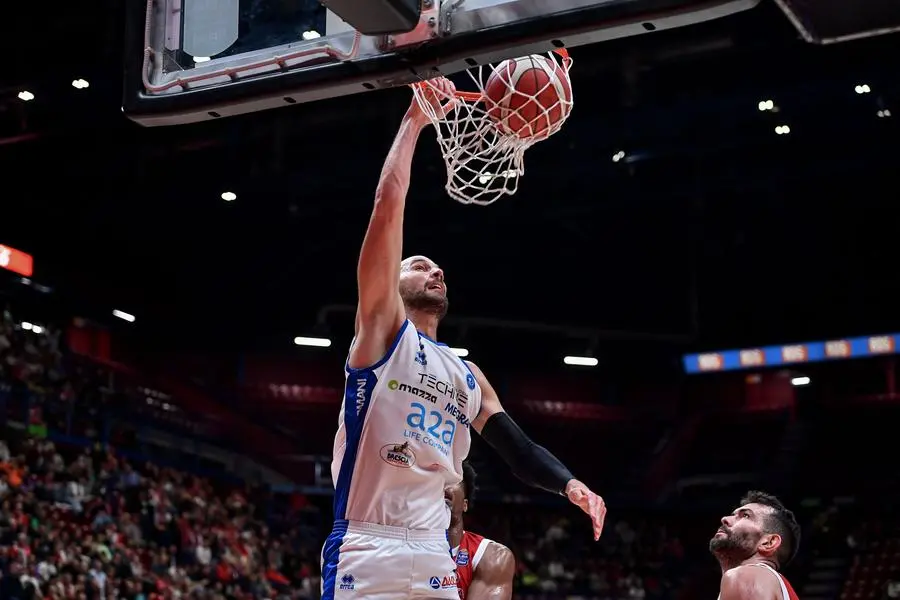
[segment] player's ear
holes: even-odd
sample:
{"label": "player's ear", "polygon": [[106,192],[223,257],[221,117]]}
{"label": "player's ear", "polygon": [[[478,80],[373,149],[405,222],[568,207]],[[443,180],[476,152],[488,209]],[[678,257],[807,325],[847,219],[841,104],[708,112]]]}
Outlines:
{"label": "player's ear", "polygon": [[763,535],[758,546],[758,552],[765,556],[773,556],[780,547],[782,543],[782,539],[780,535],[776,533],[772,533]]}
{"label": "player's ear", "polygon": [[465,499],[463,501],[463,512],[467,512],[468,510],[468,501],[469,500]]}

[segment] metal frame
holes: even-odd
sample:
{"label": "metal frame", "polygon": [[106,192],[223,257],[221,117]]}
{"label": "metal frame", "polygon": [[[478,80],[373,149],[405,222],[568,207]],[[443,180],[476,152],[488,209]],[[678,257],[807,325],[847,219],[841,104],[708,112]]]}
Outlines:
{"label": "metal frame", "polygon": [[805,42],[825,45],[862,39],[883,35],[900,32],[900,26],[880,28],[836,37],[820,37],[813,32],[810,28],[806,26],[800,17],[789,4],[787,0],[775,0],[776,3],[801,36]]}
{"label": "metal frame", "polygon": [[[585,0],[575,0],[575,8],[554,14],[536,17],[506,28],[509,15],[493,9],[493,21],[483,5],[484,0],[473,0],[468,11],[442,14],[440,27],[449,37],[435,38],[428,44],[409,41],[417,45],[399,51],[351,60],[319,64],[294,71],[266,73],[250,80],[234,81],[212,88],[200,89],[165,95],[149,95],[143,92],[143,34],[146,3],[141,0],[129,0],[124,112],[133,120],[145,126],[163,126],[198,122],[402,85],[445,74],[457,73],[476,66],[559,47],[574,47],[675,28],[711,20],[754,8],[760,0],[708,0],[699,3],[695,0],[610,0],[584,9]],[[517,0],[539,7],[553,0]],[[452,9],[460,0],[452,0],[442,10]],[[512,7],[512,0],[493,0],[495,5],[506,2]]]}

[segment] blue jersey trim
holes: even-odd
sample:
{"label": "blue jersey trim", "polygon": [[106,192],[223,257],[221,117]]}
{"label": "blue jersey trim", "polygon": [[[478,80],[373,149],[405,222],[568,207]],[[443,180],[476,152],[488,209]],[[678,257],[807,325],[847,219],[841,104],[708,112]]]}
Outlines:
{"label": "blue jersey trim", "polygon": [[347,531],[348,524],[346,520],[336,520],[331,533],[326,540],[322,553],[321,576],[321,600],[333,600],[335,596],[335,590],[339,560],[340,549]]}
{"label": "blue jersey trim", "polygon": [[404,333],[410,321],[405,319],[388,350],[386,353],[379,361],[368,367],[356,369],[349,366],[349,353],[347,359],[345,362],[345,371],[349,373],[355,370],[373,370],[383,365],[392,355],[401,340]]}
{"label": "blue jersey trim", "polygon": [[449,346],[445,343],[435,341],[425,334],[421,332],[417,332],[419,336],[438,346],[448,347],[446,346]]}

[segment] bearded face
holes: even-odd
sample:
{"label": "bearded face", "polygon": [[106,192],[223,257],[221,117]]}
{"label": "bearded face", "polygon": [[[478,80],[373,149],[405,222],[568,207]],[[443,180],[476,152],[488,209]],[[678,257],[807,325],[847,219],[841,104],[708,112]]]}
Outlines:
{"label": "bearded face", "polygon": [[747,559],[761,551],[771,553],[774,534],[768,533],[766,527],[766,518],[770,508],[766,506],[757,504],[747,504],[735,510],[733,514],[722,518],[720,527],[709,543],[710,551],[718,558],[727,562],[739,562]]}
{"label": "bearded face", "polygon": [[414,256],[403,261],[401,268],[399,291],[404,304],[408,310],[436,315],[440,319],[446,315],[448,308],[447,290],[443,272],[434,262],[424,256]]}

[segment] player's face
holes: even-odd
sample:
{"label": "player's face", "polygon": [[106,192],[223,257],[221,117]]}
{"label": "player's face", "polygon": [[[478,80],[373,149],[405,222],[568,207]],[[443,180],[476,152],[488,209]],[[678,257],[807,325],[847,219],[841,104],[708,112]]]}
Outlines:
{"label": "player's face", "polygon": [[453,521],[457,521],[467,509],[467,501],[465,498],[465,489],[463,483],[445,487],[445,502],[451,511],[451,517]]}
{"label": "player's face", "polygon": [[404,260],[401,265],[400,282],[399,286],[401,298],[406,306],[411,309],[436,314],[441,318],[446,314],[448,306],[446,284],[443,271],[433,261],[423,256],[414,256]]}
{"label": "player's face", "polygon": [[752,503],[740,507],[731,514],[722,518],[720,528],[710,541],[710,551],[716,555],[725,555],[738,560],[743,560],[752,556],[772,542],[772,534],[764,533],[765,518],[771,509],[764,505]]}

